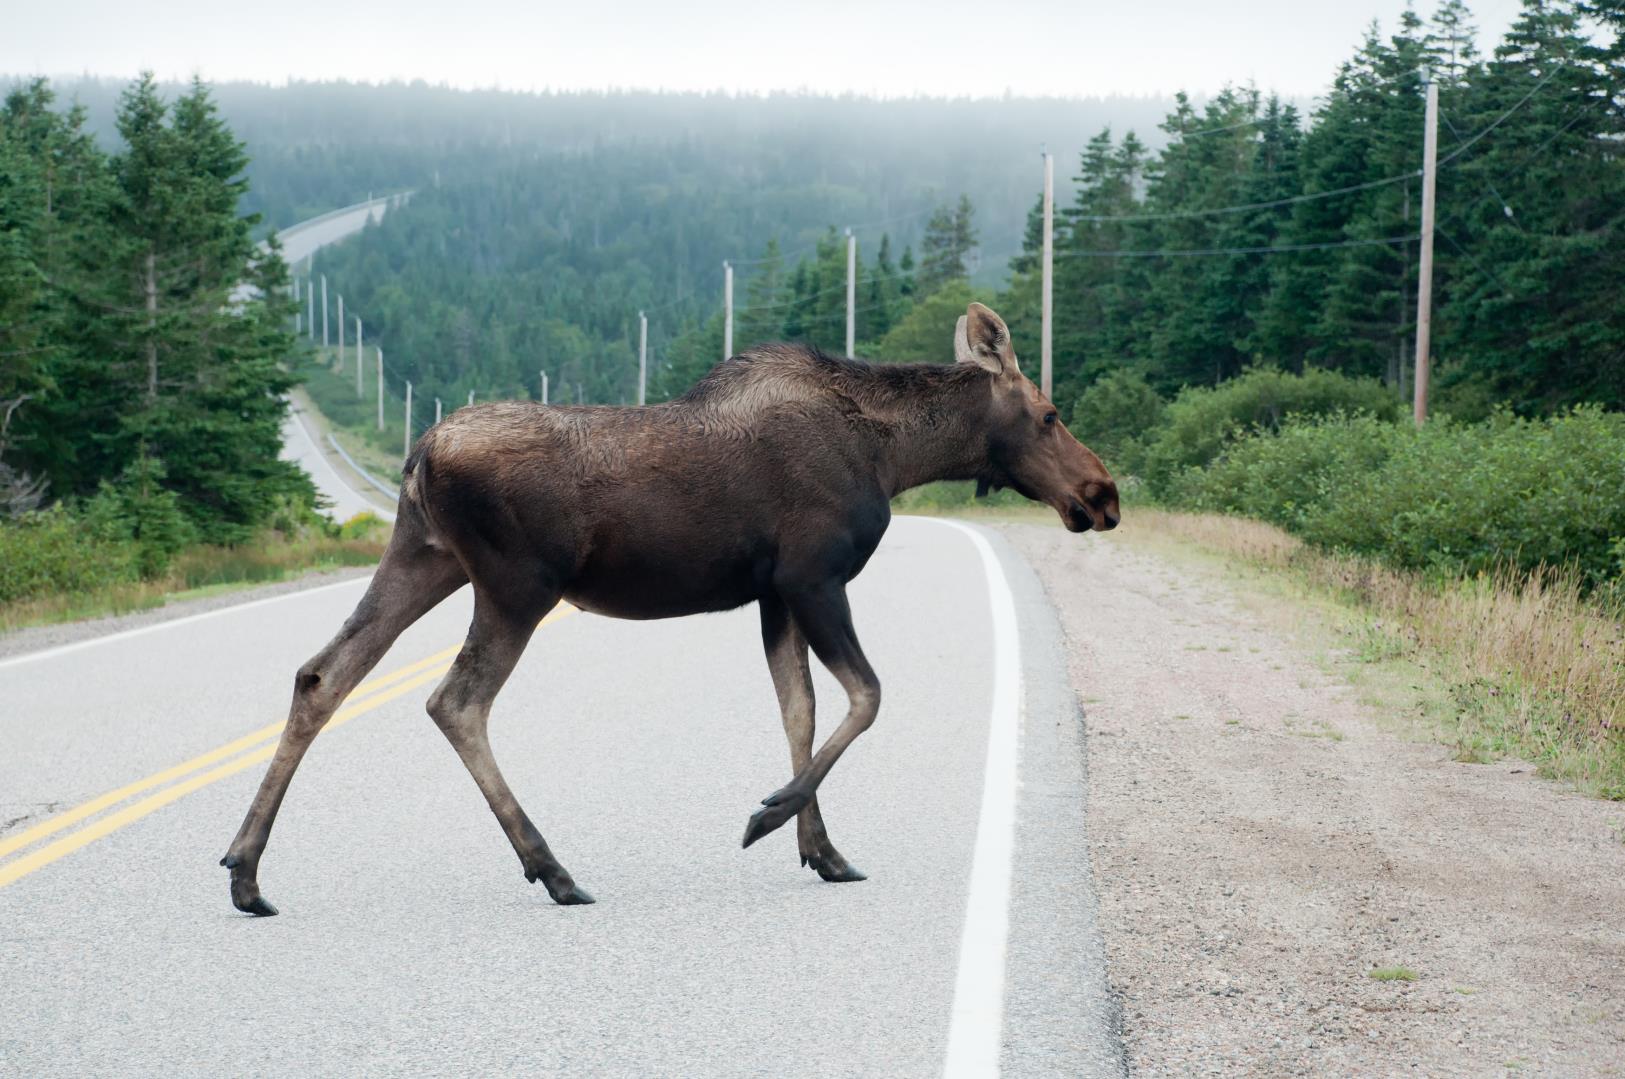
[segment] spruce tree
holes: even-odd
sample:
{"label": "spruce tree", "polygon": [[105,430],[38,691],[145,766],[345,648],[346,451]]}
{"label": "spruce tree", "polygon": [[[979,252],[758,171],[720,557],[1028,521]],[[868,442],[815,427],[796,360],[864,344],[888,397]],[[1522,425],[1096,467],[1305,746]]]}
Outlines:
{"label": "spruce tree", "polygon": [[976,232],[973,222],[974,210],[967,196],[962,195],[953,210],[941,206],[928,220],[923,238],[920,264],[916,280],[917,293],[922,297],[929,295],[950,281],[968,280],[969,274],[968,258],[976,245]]}

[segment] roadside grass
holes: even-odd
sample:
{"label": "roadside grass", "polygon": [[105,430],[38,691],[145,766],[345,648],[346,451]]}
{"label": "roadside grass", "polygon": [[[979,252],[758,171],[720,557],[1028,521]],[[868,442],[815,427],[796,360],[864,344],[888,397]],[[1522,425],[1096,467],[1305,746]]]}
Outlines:
{"label": "roadside grass", "polygon": [[1367,976],[1373,980],[1386,982],[1397,981],[1412,982],[1418,980],[1418,975],[1415,971],[1403,966],[1375,968]]}
{"label": "roadside grass", "polygon": [[335,536],[308,529],[291,535],[269,530],[250,543],[235,547],[197,546],[178,553],[163,574],[150,579],[113,583],[90,589],[22,598],[0,605],[0,632],[35,626],[152,609],[173,601],[196,598],[297,577],[310,571],[376,564],[388,540],[389,526],[365,513],[342,525]]}
{"label": "roadside grass", "polygon": [[1351,678],[1365,702],[1391,712],[1396,705],[1417,718],[1423,731],[1453,747],[1459,760],[1482,763],[1511,755],[1532,762],[1541,775],[1570,783],[1587,795],[1625,800],[1625,619],[1620,611],[1583,595],[1575,578],[1556,572],[1486,574],[1467,579],[1439,580],[1312,548],[1272,525],[1244,518],[1177,512],[1134,506],[1112,540],[1188,551],[1195,549],[1247,570],[1262,588],[1316,601],[1340,635],[1339,650],[1357,669]]}
{"label": "roadside grass", "polygon": [[[354,348],[347,349],[343,371],[336,370],[336,350],[316,349],[294,372],[304,381],[294,392],[295,398],[314,407],[306,409],[318,428],[317,437],[322,439],[329,430],[355,460],[383,483],[400,483],[404,444],[404,402],[386,392],[383,431],[377,429],[376,367],[366,369],[363,396],[356,397],[354,378]],[[433,419],[433,402],[414,402],[414,428],[425,429]]]}

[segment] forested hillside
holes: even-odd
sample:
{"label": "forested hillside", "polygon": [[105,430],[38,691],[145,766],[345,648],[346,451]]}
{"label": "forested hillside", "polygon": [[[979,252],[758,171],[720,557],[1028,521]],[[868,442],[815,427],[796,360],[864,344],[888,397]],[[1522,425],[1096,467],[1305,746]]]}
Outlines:
{"label": "forested hillside", "polygon": [[[1505,39],[1481,53],[1465,5],[1449,0],[1426,20],[1410,14],[1387,34],[1374,28],[1311,110],[1240,87],[1198,105],[1181,96],[1155,125],[1101,124],[1078,154],[1061,157],[1055,293],[1057,397],[1067,407],[1103,374],[1133,372],[1161,395],[1233,377],[1250,366],[1319,367],[1381,379],[1397,397],[1408,393],[1415,316],[1424,68],[1441,84],[1441,123],[1433,335],[1439,406],[1464,417],[1485,415],[1498,401],[1537,414],[1575,402],[1624,403],[1625,175],[1617,149],[1625,125],[1617,28],[1579,2],[1532,0]],[[779,335],[841,348],[844,329],[844,227],[856,226],[861,266],[858,312],[860,352],[886,359],[941,358],[943,320],[970,283],[1007,315],[1028,355],[1037,356],[1037,159],[1022,160],[1013,174],[1026,221],[966,163],[995,144],[970,104],[960,133],[903,163],[869,169],[829,141],[798,146],[757,126],[774,108],[813,109],[806,102],[749,102],[736,139],[658,138],[641,119],[628,130],[607,119],[601,139],[567,153],[498,145],[469,150],[403,213],[323,258],[320,265],[377,327],[397,375],[452,400],[467,392],[537,395],[544,367],[564,400],[627,401],[634,395],[637,311],[649,310],[656,394],[678,393],[721,354],[721,260],[736,265],[736,347]],[[941,213],[937,241],[961,225],[951,272],[912,275],[933,212]],[[1008,261],[1010,276],[1003,290],[988,275]]]}

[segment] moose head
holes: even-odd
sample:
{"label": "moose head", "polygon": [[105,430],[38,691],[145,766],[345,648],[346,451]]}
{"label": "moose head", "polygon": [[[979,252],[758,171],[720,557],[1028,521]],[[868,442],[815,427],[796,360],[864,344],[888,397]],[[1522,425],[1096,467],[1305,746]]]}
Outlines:
{"label": "moose head", "polygon": [[980,479],[995,488],[1008,486],[1027,498],[1052,506],[1070,531],[1107,531],[1117,526],[1120,516],[1117,486],[1097,455],[1068,432],[1052,402],[1020,371],[1007,325],[994,311],[974,301],[957,323],[954,343],[957,362],[979,366],[992,374],[986,465]]}

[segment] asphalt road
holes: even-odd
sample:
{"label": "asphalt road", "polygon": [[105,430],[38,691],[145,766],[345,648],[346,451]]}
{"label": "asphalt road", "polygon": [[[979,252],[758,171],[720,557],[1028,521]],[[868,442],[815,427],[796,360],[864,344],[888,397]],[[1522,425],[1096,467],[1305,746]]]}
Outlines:
{"label": "asphalt road", "polygon": [[387,521],[395,521],[395,510],[379,492],[369,494],[361,490],[362,483],[353,484],[339,473],[338,467],[318,443],[318,436],[296,403],[290,402],[290,409],[283,426],[283,457],[296,463],[310,476],[320,494],[326,499],[328,515],[341,522],[363,512],[370,512]]}
{"label": "asphalt road", "polygon": [[[232,910],[220,858],[263,771],[269,727],[283,718],[294,669],[335,630],[364,587],[354,581],[0,664],[0,1072],[26,1076],[249,1074],[879,1075],[1118,1075],[1121,1065],[1086,867],[1081,721],[1066,681],[1055,617],[1031,572],[996,536],[937,521],[901,517],[851,594],[860,635],[887,689],[880,719],[837,766],[820,793],[833,840],[871,879],[831,886],[798,865],[792,826],[743,851],[738,838],[757,800],[789,779],[788,759],[753,611],[635,624],[573,612],[544,624],[494,710],[495,753],[522,802],[596,906],[557,908],[523,873],[471,780],[422,708],[469,619],[466,589],[408,631],[384,660],[356,704],[318,739],[293,785],[259,875],[281,917],[253,920]],[[818,671],[821,729],[830,730],[844,703],[833,681]]]}

